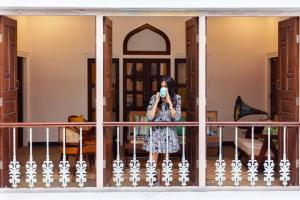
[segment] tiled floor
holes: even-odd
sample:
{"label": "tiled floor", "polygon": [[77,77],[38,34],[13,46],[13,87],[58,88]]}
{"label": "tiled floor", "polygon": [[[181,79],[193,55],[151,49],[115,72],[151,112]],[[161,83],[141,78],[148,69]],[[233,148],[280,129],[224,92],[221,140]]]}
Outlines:
{"label": "tiled floor", "polygon": [[[46,152],[45,147],[33,147],[33,160],[36,162],[37,166],[37,182],[34,187],[44,187],[44,183],[42,181],[43,178],[42,173],[42,166],[44,159],[45,161]],[[54,166],[53,170],[54,172],[54,181],[51,186],[52,187],[61,187],[61,183],[59,181],[59,167],[58,167],[60,159],[60,151],[58,147],[50,147],[50,160],[53,162]],[[21,173],[21,181],[19,187],[28,187],[28,185],[25,180],[26,180],[26,176],[25,174],[26,170],[25,166],[27,161],[29,157],[29,148],[21,148],[18,152],[18,156],[21,167],[20,169]],[[70,182],[67,187],[78,187],[78,183],[76,183],[74,174],[75,166],[75,157],[70,157],[69,161],[70,163],[70,171],[71,169],[70,178]],[[89,169],[89,167],[88,166],[87,181],[85,185],[85,186],[90,187],[96,187],[95,169]]]}
{"label": "tiled floor", "polygon": [[[232,175],[231,170],[232,170],[231,165],[232,160],[234,160],[234,147],[230,147],[226,146],[228,147],[224,147],[223,151],[224,155],[224,159],[226,164],[225,170],[226,170],[225,176],[226,178],[223,184],[223,186],[233,186],[233,182],[231,179]],[[215,179],[215,163],[218,158],[217,156],[213,157],[208,157],[207,160],[207,180],[206,185],[211,186],[216,186],[217,183]],[[242,181],[240,182],[240,186],[249,186],[248,175],[247,170],[248,170],[246,166],[242,165],[242,171],[241,175],[242,177]],[[265,186],[266,184],[264,180],[263,171],[260,171],[258,175],[258,181],[255,185],[261,186]],[[277,173],[275,173],[275,179],[272,185],[280,185],[279,179]]]}
{"label": "tiled floor", "polygon": [[[45,159],[45,147],[33,147],[33,159],[37,164],[37,182],[34,187],[44,187],[42,180],[42,164]],[[52,160],[54,165],[54,181],[50,187],[62,187],[58,180],[59,176],[58,172],[59,170],[58,166],[60,157],[60,152],[58,147],[50,147],[50,160]],[[231,163],[234,156],[234,152],[232,147],[224,147],[224,154],[226,165],[226,179],[223,186],[233,186],[233,182],[231,180]],[[29,187],[25,180],[26,179],[25,170],[26,172],[25,165],[29,157],[29,148],[21,148],[18,153],[18,157],[21,167],[21,182],[18,187]],[[207,186],[216,186],[215,175],[215,162],[218,157],[209,157],[207,160]],[[96,187],[96,177],[95,168],[91,169],[88,166],[86,187]],[[180,183],[178,180],[178,165],[179,159],[171,161],[173,162],[173,180],[171,184],[173,186],[178,185],[179,187]],[[71,171],[71,181],[68,185],[68,187],[79,187],[75,180],[75,177],[73,176],[75,168],[75,158],[70,158]],[[145,179],[145,162],[141,160],[141,181],[139,182],[139,186],[147,186],[147,183]],[[242,181],[239,185],[245,186],[249,186],[249,183],[247,179],[247,169],[244,165],[242,168]],[[124,177],[124,181],[121,186],[126,186],[130,187],[131,183],[129,180],[129,168],[127,167],[125,171]],[[265,185],[263,178],[263,173],[260,171],[258,185]],[[274,184],[279,185],[278,178],[275,178]],[[111,180],[110,185],[114,186],[113,180]],[[161,173],[161,168],[159,167],[157,172]],[[193,185],[193,182],[188,182],[188,185]],[[160,162],[157,166],[161,166]]]}

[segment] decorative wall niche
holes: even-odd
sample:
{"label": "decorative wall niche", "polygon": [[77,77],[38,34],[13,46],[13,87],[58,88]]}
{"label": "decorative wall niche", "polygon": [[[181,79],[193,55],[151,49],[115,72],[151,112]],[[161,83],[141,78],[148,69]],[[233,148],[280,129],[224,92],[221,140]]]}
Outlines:
{"label": "decorative wall niche", "polygon": [[170,55],[170,41],[168,37],[165,33],[149,24],[145,24],[135,29],[128,33],[124,40],[123,45],[123,54],[126,55]]}

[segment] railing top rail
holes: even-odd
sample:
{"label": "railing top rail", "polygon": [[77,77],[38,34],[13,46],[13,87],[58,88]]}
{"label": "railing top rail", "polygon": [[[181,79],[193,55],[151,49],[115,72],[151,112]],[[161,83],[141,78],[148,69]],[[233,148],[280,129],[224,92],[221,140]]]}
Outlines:
{"label": "railing top rail", "polygon": [[[0,123],[0,127],[4,128],[15,127],[75,127],[94,127],[98,124],[95,122],[17,122],[15,123]],[[137,126],[197,126],[200,124],[197,122],[104,122],[99,124],[107,127],[124,126],[128,127]]]}
{"label": "railing top rail", "polygon": [[286,126],[289,127],[293,127],[300,126],[300,122],[295,121],[293,122],[274,121],[254,121],[240,122],[242,121],[236,122],[226,121],[224,122],[206,122],[206,126],[222,126],[235,127],[233,126],[246,127],[253,126],[258,127],[269,126],[282,127]]}
{"label": "railing top rail", "polygon": [[[80,127],[96,127],[97,123],[95,122],[18,122],[12,123],[0,123],[0,128],[23,127],[30,127],[34,128],[41,127],[75,127],[73,126]],[[221,122],[206,122],[206,126],[215,126],[232,127],[237,126],[241,127],[254,126],[256,127],[261,126],[272,126],[283,127],[281,126],[293,127],[300,126],[300,122],[282,122],[266,121],[240,122],[234,122],[228,121],[224,122],[220,121]],[[104,122],[98,124],[108,127],[122,126],[126,127],[141,126],[193,126],[195,127],[199,126],[199,122]]]}

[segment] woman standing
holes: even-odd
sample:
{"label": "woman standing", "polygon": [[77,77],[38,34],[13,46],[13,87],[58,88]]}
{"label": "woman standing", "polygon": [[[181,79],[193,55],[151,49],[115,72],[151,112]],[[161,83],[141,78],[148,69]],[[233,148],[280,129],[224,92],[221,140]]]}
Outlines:
{"label": "woman standing", "polygon": [[[149,121],[160,122],[166,122],[179,121],[181,117],[181,96],[175,93],[175,81],[169,76],[164,76],[161,81],[161,87],[160,92],[157,92],[157,94],[152,96],[147,109],[147,117]],[[168,153],[173,153],[179,151],[180,148],[176,131],[176,127],[169,127],[168,138],[167,137],[167,127],[152,127],[152,148],[150,145],[150,136],[146,137],[144,142],[143,149],[150,152],[150,147],[152,151],[152,156],[153,160],[157,163],[159,154],[163,154],[167,153],[167,138],[168,140]]]}

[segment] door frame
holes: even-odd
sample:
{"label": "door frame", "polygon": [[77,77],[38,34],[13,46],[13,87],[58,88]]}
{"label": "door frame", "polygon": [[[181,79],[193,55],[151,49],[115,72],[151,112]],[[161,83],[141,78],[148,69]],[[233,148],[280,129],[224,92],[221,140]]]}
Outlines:
{"label": "door frame", "polygon": [[[25,72],[24,66],[25,62],[25,58],[20,56],[17,56],[17,73],[18,89],[18,122],[24,122],[24,82],[24,70]],[[17,135],[17,147],[19,148],[23,146],[24,134],[24,128],[18,128]]]}
{"label": "door frame", "polygon": [[[95,63],[95,56],[94,56],[86,59],[87,65],[87,96],[88,94],[87,101],[87,111],[88,121],[92,121],[92,111],[93,111],[91,107],[92,107],[92,98],[91,100],[92,92],[92,88],[91,90],[92,84],[91,82],[92,76],[91,64]],[[115,86],[116,94],[119,94],[119,70],[120,72],[119,65],[119,58],[112,58],[112,63],[115,64],[116,64],[116,84]],[[116,121],[119,121],[119,109],[120,111],[119,104],[119,98],[116,98],[116,110],[114,111],[116,114]]]}
{"label": "door frame", "polygon": [[267,96],[265,98],[265,103],[266,107],[263,109],[269,112],[270,110],[270,96],[269,96],[271,92],[271,64],[270,59],[274,57],[278,57],[278,52],[271,52],[266,54],[265,55],[265,68],[267,76],[266,78],[267,80],[265,90],[265,94],[267,94]]}
{"label": "door frame", "polygon": [[[18,51],[17,53],[17,57],[22,57],[23,59],[23,120],[24,122],[31,121],[30,116],[30,103],[29,105],[30,100],[30,96],[29,77],[29,54],[28,52]],[[23,147],[28,146],[28,142],[29,140],[28,135],[28,131],[27,129],[23,129]]]}

